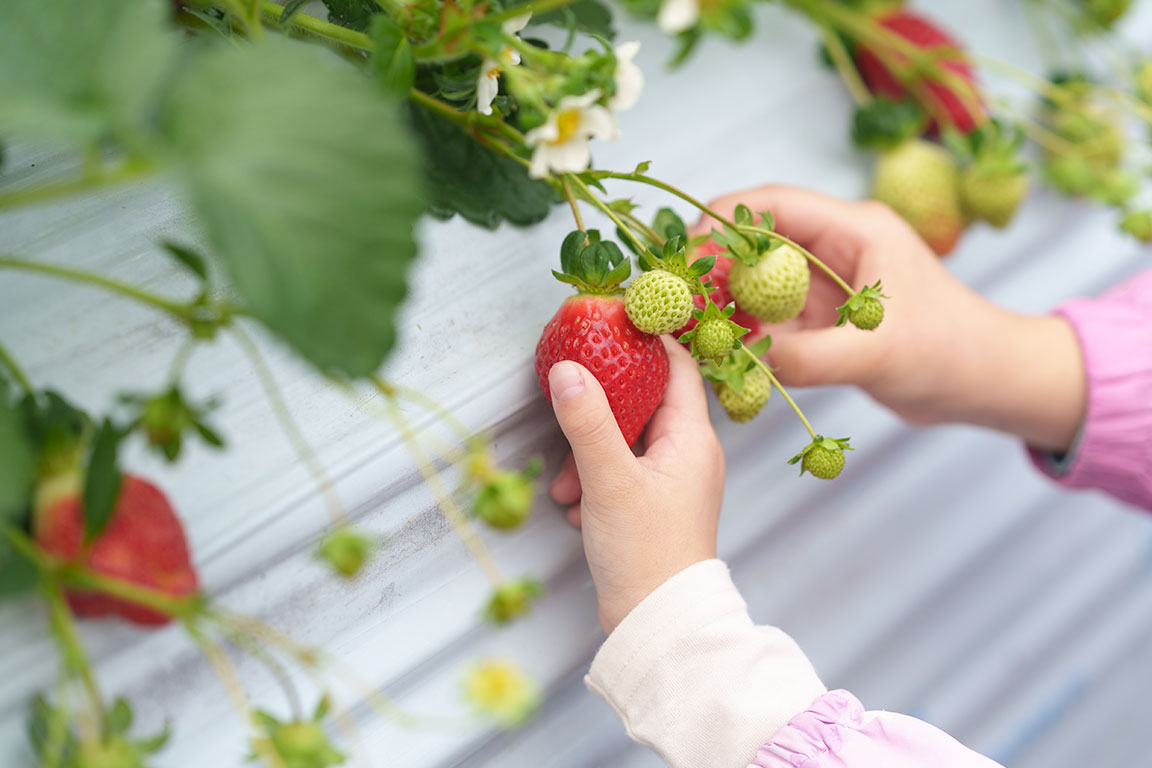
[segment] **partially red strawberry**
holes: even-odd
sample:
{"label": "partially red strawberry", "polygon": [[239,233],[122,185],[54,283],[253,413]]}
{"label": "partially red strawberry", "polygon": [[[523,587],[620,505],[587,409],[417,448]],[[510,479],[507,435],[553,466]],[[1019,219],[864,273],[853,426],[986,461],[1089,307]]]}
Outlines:
{"label": "partially red strawberry", "polygon": [[[971,132],[987,119],[973,70],[964,60],[953,57],[941,59],[940,66],[958,75],[970,88],[969,93],[961,93],[941,82],[929,79],[926,86],[938,103],[938,107],[946,111],[954,127],[964,133]],[[877,23],[922,49],[944,48],[962,51],[962,44],[936,24],[925,17],[908,10],[897,9],[874,18]],[[871,91],[875,94],[898,100],[907,98],[908,92],[904,85],[873,50],[862,44],[856,51],[856,63],[861,75]],[[894,57],[900,58],[900,53],[892,53]]]}
{"label": "partially red strawberry", "polygon": [[663,397],[670,373],[667,354],[659,337],[643,333],[634,327],[626,314],[620,284],[630,274],[630,263],[615,244],[593,239],[584,246],[585,232],[573,232],[565,241],[562,251],[563,272],[553,272],[557,278],[576,287],[579,294],[565,300],[543,332],[536,350],[535,368],[545,397],[551,400],[548,375],[553,365],[562,360],[572,360],[586,367],[602,385],[616,420],[628,444],[634,444]]}
{"label": "partially red strawberry", "polygon": [[[709,295],[713,303],[720,308],[724,308],[733,301],[728,284],[728,278],[734,262],[725,249],[713,240],[707,240],[692,252],[689,258],[693,261],[708,256],[717,256],[716,261],[712,269],[700,279],[706,281],[711,280],[713,288]],[[760,329],[760,320],[737,307],[730,319],[738,325],[749,330],[751,336],[758,336]],[[694,316],[676,335],[678,339],[697,325],[697,321]],[[696,294],[692,298],[697,309],[704,310],[707,304],[704,296]]]}
{"label": "partially red strawberry", "polygon": [[[84,532],[81,484],[77,473],[57,475],[41,483],[38,489],[33,520],[33,534],[40,547],[51,555],[80,563],[98,573],[160,591],[175,597],[189,596],[198,590],[198,581],[180,521],[162,492],[148,481],[124,474],[115,506],[107,524],[86,549],[82,547]],[[155,626],[166,624],[171,619],[164,614],[102,594],[70,590],[66,597],[78,617],[93,617],[115,614],[137,624]]]}

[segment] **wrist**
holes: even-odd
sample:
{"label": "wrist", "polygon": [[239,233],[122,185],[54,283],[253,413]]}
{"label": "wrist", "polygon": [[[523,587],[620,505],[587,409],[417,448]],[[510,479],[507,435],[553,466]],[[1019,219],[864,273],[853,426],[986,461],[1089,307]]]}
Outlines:
{"label": "wrist", "polygon": [[702,550],[693,554],[661,565],[647,571],[641,578],[632,579],[629,587],[607,588],[597,584],[598,600],[598,617],[606,635],[610,635],[625,617],[657,589],[677,574],[696,564],[716,557],[715,551]]}
{"label": "wrist", "polygon": [[997,309],[997,315],[974,337],[981,348],[980,363],[972,369],[978,373],[965,384],[970,393],[970,407],[961,420],[1015,435],[1034,448],[1059,454],[1070,450],[1082,423],[1087,403],[1087,386],[1082,355],[1076,331],[1064,317],[1022,315]]}

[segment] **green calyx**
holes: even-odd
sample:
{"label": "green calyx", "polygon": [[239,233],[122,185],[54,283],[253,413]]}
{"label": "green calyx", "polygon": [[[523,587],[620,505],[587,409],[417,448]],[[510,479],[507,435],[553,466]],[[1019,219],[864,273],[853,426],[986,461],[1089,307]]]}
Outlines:
{"label": "green calyx", "polygon": [[881,281],[877,281],[874,285],[866,287],[855,294],[844,304],[837,308],[839,318],[835,327],[842,326],[849,322],[862,330],[875,330],[883,320],[884,314],[884,306],[880,300],[890,298],[882,293]]}
{"label": "green calyx", "polygon": [[867,104],[858,107],[854,115],[852,131],[852,137],[855,144],[862,149],[884,149],[893,148],[907,141],[922,135],[929,119],[922,106],[914,100],[896,102],[882,97],[877,97]]}
{"label": "green calyx", "polygon": [[697,309],[693,312],[698,324],[691,330],[681,335],[678,340],[684,343],[690,343],[690,351],[696,359],[703,362],[712,361],[719,363],[734,350],[742,346],[741,338],[750,331],[730,320],[735,310],[735,304],[731,303],[722,310],[709,297],[703,310]]}
{"label": "green calyx", "polygon": [[219,404],[214,399],[198,404],[189,402],[176,385],[156,396],[128,392],[120,396],[120,402],[137,412],[131,428],[140,430],[151,448],[170,462],[175,462],[181,454],[184,435],[196,434],[209,446],[218,449],[224,447],[224,441],[216,431],[206,423],[206,416]]}
{"label": "green calyx", "polygon": [[711,239],[731,253],[734,258],[750,267],[755,267],[763,254],[780,246],[781,241],[773,239],[762,233],[749,233],[738,228],[745,227],[754,227],[765,230],[775,230],[775,220],[770,212],[764,211],[753,214],[749,207],[741,203],[734,210],[733,219],[736,229],[727,223],[723,224],[723,231],[712,230]]}
{"label": "green calyx", "polygon": [[346,763],[346,757],[332,745],[322,724],[327,715],[329,707],[327,698],[322,697],[311,719],[282,722],[268,712],[260,711],[255,712],[255,719],[264,733],[254,740],[251,759],[258,760],[271,753],[280,759],[285,768],[328,768]]}
{"label": "green calyx", "polygon": [[826,438],[821,435],[816,435],[811,443],[788,461],[790,465],[801,463],[801,476],[806,472],[822,479],[833,479],[841,473],[845,463],[844,450],[854,450],[849,444],[850,438]]}
{"label": "green calyx", "polygon": [[562,282],[572,285],[582,294],[597,295],[618,295],[624,292],[620,286],[631,274],[631,264],[619,247],[611,241],[602,241],[597,230],[582,231],[575,230],[565,237],[561,247],[561,271],[552,270],[554,277]]}
{"label": "green calyx", "polygon": [[640,253],[638,259],[640,267],[644,272],[660,270],[668,272],[684,280],[688,285],[690,293],[703,295],[707,293],[707,287],[701,279],[714,267],[716,256],[701,257],[688,265],[686,255],[686,239],[679,235],[675,235],[666,240],[661,250],[649,245],[648,252]]}
{"label": "green calyx", "polygon": [[[702,376],[711,382],[721,405],[732,420],[741,423],[753,420],[760,412],[771,395],[771,383],[768,377],[753,359],[763,356],[771,346],[771,337],[766,337],[745,348],[752,356],[732,351],[720,361],[710,360],[701,369]],[[737,341],[737,349],[741,346]]]}

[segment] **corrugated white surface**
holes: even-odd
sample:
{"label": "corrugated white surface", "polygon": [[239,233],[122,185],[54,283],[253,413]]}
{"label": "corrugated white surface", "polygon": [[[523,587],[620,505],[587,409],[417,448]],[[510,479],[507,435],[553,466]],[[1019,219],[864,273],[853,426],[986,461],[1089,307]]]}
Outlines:
{"label": "corrugated white surface", "polygon": [[[1034,475],[1014,441],[967,428],[909,429],[852,391],[824,391],[798,397],[816,424],[852,436],[858,448],[841,480],[831,485],[797,477],[783,462],[803,440],[801,428],[778,403],[751,427],[736,427],[717,418],[730,459],[722,548],[759,621],[781,625],[796,636],[830,686],[853,689],[869,707],[904,711],[937,723],[976,748],[1018,768],[1145,764],[1148,746],[1143,694],[1152,683],[1152,525],[1096,494],[1062,494]],[[436,716],[418,729],[402,729],[359,706],[358,766],[654,766],[659,761],[627,741],[609,709],[582,689],[581,677],[601,638],[578,537],[544,499],[530,525],[513,534],[487,536],[506,572],[545,578],[551,594],[531,619],[502,632],[485,629],[475,618],[487,588],[436,510],[394,433],[370,416],[370,402],[350,403],[278,348],[265,346],[293,411],[360,525],[387,536],[391,545],[354,587],[335,583],[309,557],[328,519],[313,484],[275,424],[253,370],[227,338],[197,353],[188,369],[195,394],[228,393],[220,420],[232,446],[224,456],[195,451],[173,472],[137,455],[130,466],[159,480],[184,514],[206,585],[224,604],[256,614],[346,659],[365,679],[413,711]],[[865,187],[866,163],[845,141],[848,100],[832,76],[816,67],[811,30],[775,8],[764,11],[755,43],[737,49],[708,44],[686,69],[670,77],[660,70],[669,46],[649,29],[628,27],[641,40],[648,87],[641,109],[625,116],[623,142],[597,149],[600,165],[627,167],[649,158],[655,173],[705,198],[773,179],[856,197]],[[548,275],[570,221],[561,209],[538,228],[484,233],[457,222],[424,227],[424,259],[406,315],[405,341],[388,374],[430,392],[468,423],[491,431],[500,455],[513,463],[542,452],[553,470],[564,448],[529,365],[538,330],[567,291]],[[146,311],[115,303],[106,294],[33,276],[0,274],[0,332],[32,372],[88,406],[98,406],[116,389],[157,386],[166,374],[179,329]],[[1037,312],[1071,295],[1093,293],[1152,262],[1149,252],[1114,235],[1112,216],[1037,193],[1008,234],[972,231],[951,263],[961,277],[1003,304]],[[145,728],[172,717],[177,737],[159,761],[162,766],[230,766],[242,763],[243,734],[209,668],[175,629],[149,634],[107,624],[86,631],[107,689],[134,696]],[[162,291],[187,290],[180,275],[151,245],[158,236],[193,236],[177,197],[159,187],[116,191],[73,203],[0,215],[0,250],[104,270]],[[456,698],[460,669],[472,658],[492,651],[514,654],[548,686],[540,719],[516,734],[493,733],[462,717]],[[54,657],[31,604],[0,608],[0,765],[22,765],[23,703],[54,680]],[[980,50],[1035,67],[1017,3],[953,1],[932,6]],[[3,179],[66,174],[68,161],[16,148]],[[240,668],[260,704],[279,710],[284,704],[272,681],[251,663]],[[669,204],[649,189],[619,190],[646,204]],[[1152,30],[1146,13],[1132,31]]]}

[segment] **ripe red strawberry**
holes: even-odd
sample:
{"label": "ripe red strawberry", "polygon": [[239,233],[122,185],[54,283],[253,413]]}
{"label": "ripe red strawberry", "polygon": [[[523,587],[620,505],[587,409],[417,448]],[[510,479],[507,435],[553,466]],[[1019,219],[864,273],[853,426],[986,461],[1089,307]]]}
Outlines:
{"label": "ripe red strawberry", "polygon": [[[44,551],[59,558],[76,561],[96,572],[180,597],[194,594],[198,588],[197,574],[190,561],[188,548],[181,524],[163,493],[148,481],[129,475],[123,475],[121,488],[110,521],[85,552],[80,552],[84,531],[80,482],[73,472],[43,481],[38,489],[33,522],[34,537]],[[137,624],[155,626],[169,623],[169,616],[103,594],[68,591],[68,600],[77,616],[92,617],[115,614]]]}
{"label": "ripe red strawberry", "polygon": [[[926,85],[937,101],[940,108],[946,110],[956,128],[967,134],[984,122],[987,116],[982,106],[977,109],[976,105],[981,103],[974,72],[966,62],[957,58],[944,58],[939,65],[956,74],[970,85],[971,93],[959,93],[943,83],[929,80]],[[922,49],[943,48],[961,50],[962,44],[929,19],[908,10],[898,9],[874,18],[877,23]],[[871,91],[878,95],[898,100],[907,99],[908,93],[904,85],[872,50],[862,45],[856,50],[856,62],[861,75]]]}
{"label": "ripe red strawberry", "polygon": [[616,420],[628,444],[634,444],[663,397],[669,374],[667,354],[659,337],[640,332],[627,317],[619,284],[630,274],[630,264],[616,245],[609,242],[594,242],[582,247],[585,235],[581,232],[568,236],[562,249],[563,272],[553,272],[557,278],[576,287],[579,294],[566,299],[544,330],[537,346],[535,364],[538,379],[546,397],[551,400],[548,375],[553,365],[562,360],[572,360],[586,367],[602,385]]}
{"label": "ripe red strawberry", "polygon": [[[711,280],[713,288],[709,295],[713,303],[720,308],[724,308],[733,301],[728,282],[729,277],[734,261],[719,244],[711,239],[701,244],[690,257],[692,261],[708,256],[716,256],[716,262],[712,269],[700,279]],[[751,336],[759,335],[760,321],[755,317],[737,307],[730,319],[738,325],[749,330]],[[693,317],[676,335],[678,339],[684,334],[696,327],[698,321]],[[706,305],[705,297],[701,295],[693,295],[693,299],[696,309],[704,310]]]}

